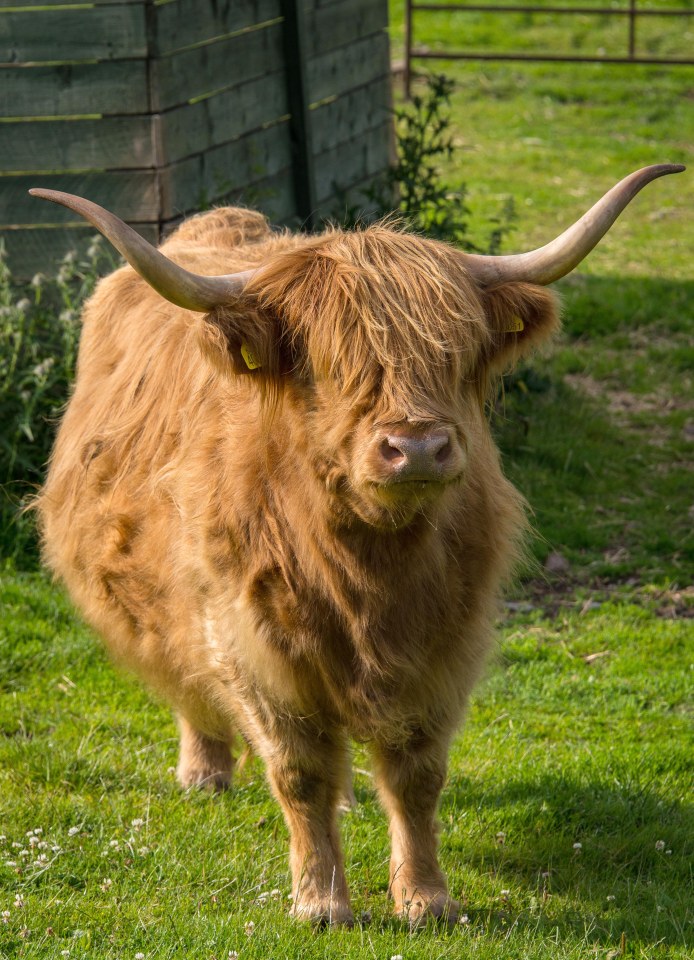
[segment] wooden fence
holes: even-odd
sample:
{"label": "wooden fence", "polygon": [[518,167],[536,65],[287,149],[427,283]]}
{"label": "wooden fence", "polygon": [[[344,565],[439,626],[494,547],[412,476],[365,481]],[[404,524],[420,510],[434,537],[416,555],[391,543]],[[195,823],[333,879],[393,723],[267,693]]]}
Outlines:
{"label": "wooden fence", "polygon": [[240,201],[263,210],[276,222],[299,222],[335,211],[340,195],[352,195],[388,165],[391,134],[387,0],[42,0],[13,0],[0,11],[0,229],[14,273],[25,276],[47,269],[94,231],[62,208],[28,197],[27,188],[40,186],[82,194],[113,210],[154,243],[182,215],[225,200]]}

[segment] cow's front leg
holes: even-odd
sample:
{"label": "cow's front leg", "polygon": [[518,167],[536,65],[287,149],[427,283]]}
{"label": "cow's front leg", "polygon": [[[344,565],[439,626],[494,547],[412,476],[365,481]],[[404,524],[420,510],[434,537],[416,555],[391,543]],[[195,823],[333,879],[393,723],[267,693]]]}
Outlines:
{"label": "cow's front leg", "polygon": [[420,735],[401,749],[376,744],[373,749],[377,785],[382,802],[390,818],[391,850],[389,891],[395,902],[395,913],[415,924],[430,916],[455,922],[460,904],[449,897],[446,879],[438,863],[437,853],[438,843],[437,803],[446,777],[448,738],[436,741]]}
{"label": "cow's front leg", "polygon": [[337,826],[337,813],[343,787],[346,744],[339,738],[332,738],[322,733],[297,730],[298,724],[286,724],[266,758],[270,782],[283,810],[290,833],[290,861],[292,876],[293,907],[292,912],[295,917],[319,923],[352,925],[353,921]]}

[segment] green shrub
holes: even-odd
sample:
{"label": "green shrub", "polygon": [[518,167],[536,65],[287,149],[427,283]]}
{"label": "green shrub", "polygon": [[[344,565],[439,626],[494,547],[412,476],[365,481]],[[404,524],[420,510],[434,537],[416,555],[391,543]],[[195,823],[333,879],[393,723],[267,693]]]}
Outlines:
{"label": "green shrub", "polygon": [[442,180],[440,164],[451,159],[455,151],[451,126],[450,99],[456,84],[444,74],[427,75],[424,91],[393,111],[396,142],[396,159],[387,172],[362,192],[368,211],[352,206],[340,219],[344,225],[350,226],[395,215],[405,221],[409,228],[427,237],[449,242],[468,252],[496,254],[500,251],[504,238],[513,228],[515,210],[512,197],[507,197],[497,215],[489,220],[487,239],[483,247],[476,244],[469,237],[469,220],[471,212],[467,205],[465,186],[453,190]]}
{"label": "green shrub", "polygon": [[4,250],[0,248],[0,439],[0,555],[13,559],[18,566],[31,567],[36,563],[36,548],[31,515],[22,511],[40,484],[53,441],[56,424],[68,395],[73,376],[80,329],[80,313],[84,301],[92,291],[99,276],[114,266],[115,261],[100,237],[96,237],[83,257],[68,253],[55,276],[36,275],[29,285],[14,282],[5,260]]}

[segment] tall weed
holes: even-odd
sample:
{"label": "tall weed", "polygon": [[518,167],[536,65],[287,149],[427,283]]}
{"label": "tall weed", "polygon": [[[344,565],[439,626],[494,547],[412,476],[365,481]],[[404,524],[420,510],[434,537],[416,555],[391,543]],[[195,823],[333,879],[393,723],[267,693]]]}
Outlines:
{"label": "tall weed", "polygon": [[40,483],[53,441],[57,420],[67,399],[74,372],[80,329],[80,314],[83,303],[93,290],[98,277],[116,264],[101,237],[95,237],[84,256],[68,253],[55,276],[36,275],[30,284],[20,285],[13,280],[5,259],[4,250],[0,247],[0,555],[13,559],[18,567],[32,567],[36,561],[36,548],[31,517],[22,511]]}

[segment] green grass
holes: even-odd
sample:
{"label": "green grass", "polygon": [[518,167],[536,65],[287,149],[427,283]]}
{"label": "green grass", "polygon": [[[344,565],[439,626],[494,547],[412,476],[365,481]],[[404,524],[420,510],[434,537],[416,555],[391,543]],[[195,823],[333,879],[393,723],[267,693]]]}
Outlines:
{"label": "green grass", "polygon": [[553,620],[538,610],[506,620],[501,660],[477,694],[465,735],[456,744],[442,804],[442,858],[454,893],[463,899],[468,922],[449,932],[432,927],[414,935],[390,917],[387,895],[387,834],[362,755],[356,755],[358,808],[342,820],[348,871],[357,909],[371,911],[371,922],[353,931],[314,932],[287,919],[287,835],[278,808],[269,798],[260,762],[251,761],[240,773],[233,791],[221,797],[180,793],[175,784],[176,731],[168,710],[152,702],[136,683],[115,675],[85,629],[77,625],[65,600],[39,576],[14,574],[1,578],[5,623],[0,649],[3,674],[1,690],[0,909],[10,913],[0,931],[0,955],[28,957],[135,957],[223,958],[234,948],[244,957],[382,957],[607,958],[625,933],[628,957],[685,958],[692,917],[690,863],[694,819],[689,801],[691,744],[687,699],[692,673],[685,667],[688,622],[663,614],[663,598],[638,591],[600,605],[568,602]]}
{"label": "green grass", "polygon": [[[356,753],[358,807],[342,821],[348,873],[357,910],[371,912],[371,921],[351,931],[315,932],[288,920],[287,833],[258,761],[249,761],[226,796],[183,794],[175,786],[176,730],[168,710],[110,666],[59,590],[40,575],[5,571],[0,578],[0,946],[0,958],[160,958],[286,958],[478,958],[482,960],[684,960],[693,954],[692,895],[691,709],[692,593],[691,489],[694,200],[693,69],[489,64],[445,64],[458,83],[453,106],[459,152],[444,174],[452,184],[467,182],[478,234],[509,192],[516,200],[519,221],[508,251],[541,244],[582,213],[606,188],[633,168],[664,160],[690,162],[690,172],[648,186],[578,272],[560,284],[566,325],[556,345],[512,377],[493,420],[507,469],[533,506],[538,566],[554,551],[570,565],[562,578],[535,572],[501,622],[499,660],[478,690],[466,728],[456,742],[441,808],[443,865],[469,920],[450,931],[429,927],[414,935],[390,918],[386,892],[388,836],[361,750]],[[498,44],[502,28],[482,24]],[[401,4],[392,3],[396,35]],[[435,43],[433,17],[425,41]]]}

